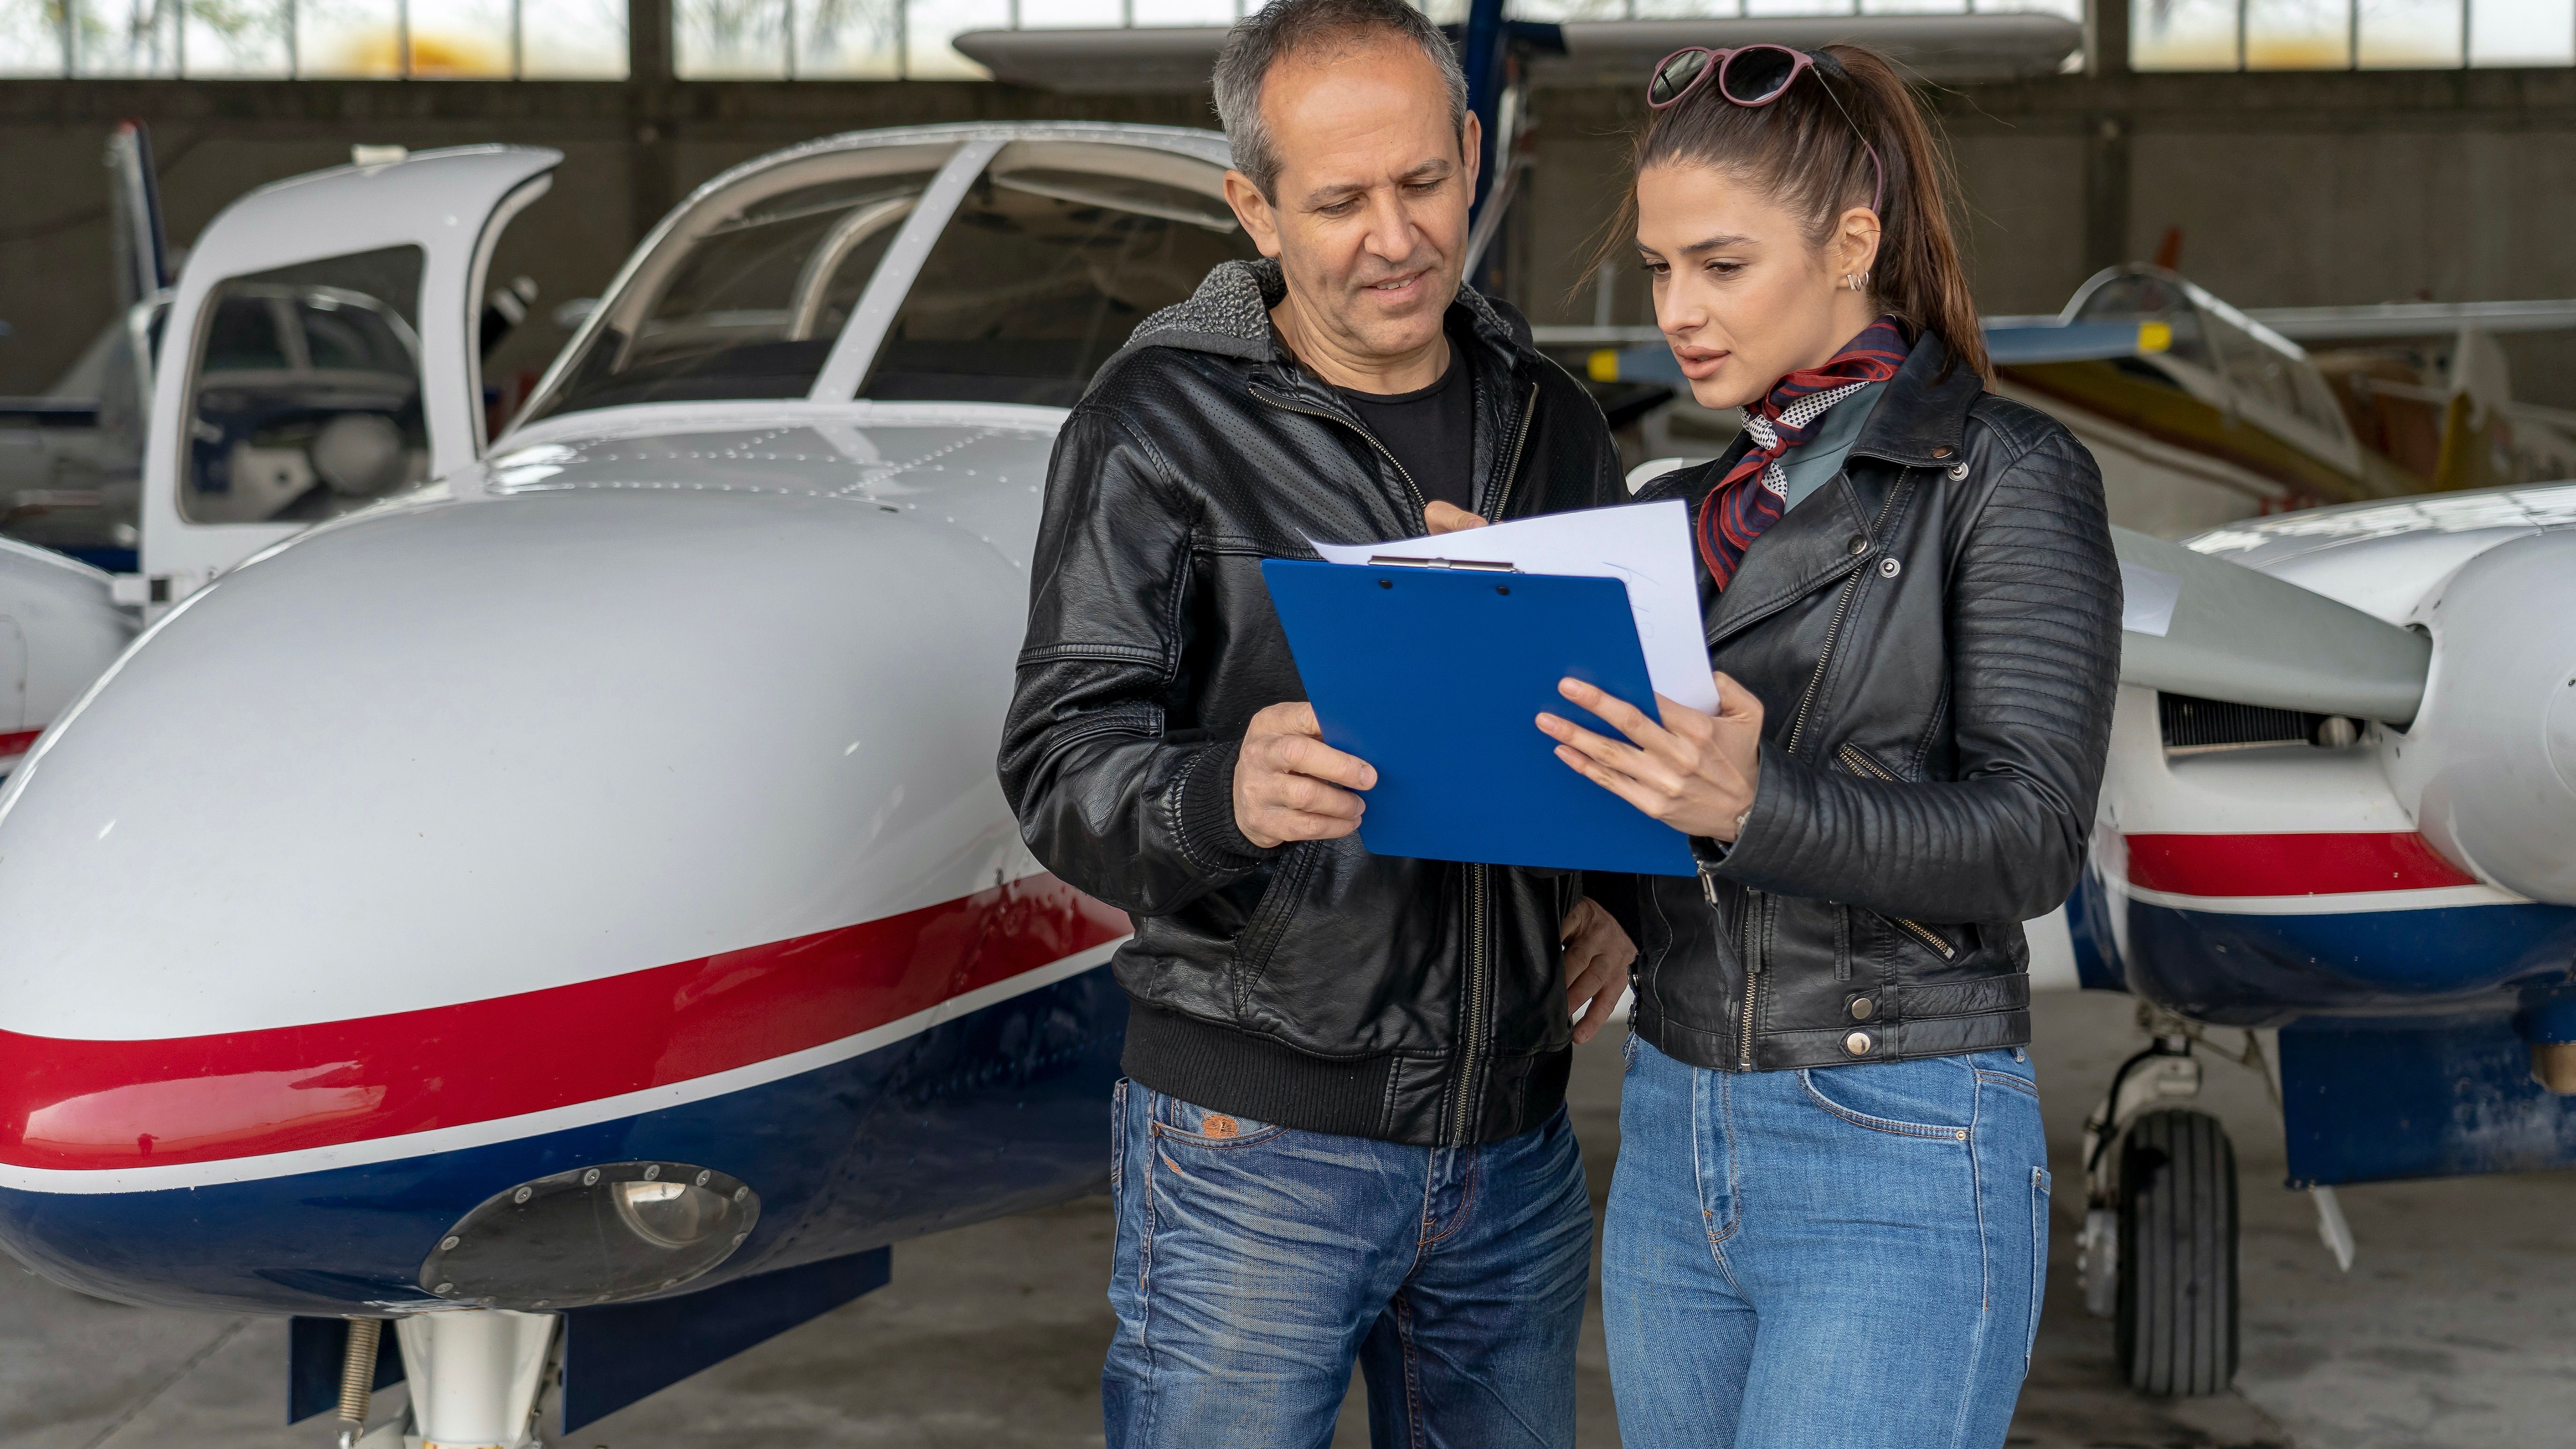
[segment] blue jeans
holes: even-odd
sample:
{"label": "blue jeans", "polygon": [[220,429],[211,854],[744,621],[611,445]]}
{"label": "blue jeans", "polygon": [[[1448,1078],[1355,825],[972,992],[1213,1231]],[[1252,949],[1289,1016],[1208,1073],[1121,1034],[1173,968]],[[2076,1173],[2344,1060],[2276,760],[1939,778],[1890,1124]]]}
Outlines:
{"label": "blue jeans", "polygon": [[1101,1380],[1108,1449],[1305,1449],[1330,1443],[1356,1359],[1366,1378],[1373,1443],[1410,1449],[1570,1449],[1574,1441],[1575,1353],[1591,1257],[1591,1213],[1577,1144],[1563,1108],[1540,1128],[1480,1148],[1436,1149],[1291,1129],[1210,1112],[1127,1080],[1117,1084],[1112,1179],[1118,1219],[1111,1301],[1119,1323]]}
{"label": "blue jeans", "polygon": [[2023,1050],[1801,1070],[1731,1073],[1692,1068],[1631,1037],[1622,1101],[1622,1139],[1605,1221],[1605,1325],[1621,1434],[1629,1449],[1988,1449],[2003,1444],[2036,1336],[2047,1255],[2049,1176],[2033,1071]]}

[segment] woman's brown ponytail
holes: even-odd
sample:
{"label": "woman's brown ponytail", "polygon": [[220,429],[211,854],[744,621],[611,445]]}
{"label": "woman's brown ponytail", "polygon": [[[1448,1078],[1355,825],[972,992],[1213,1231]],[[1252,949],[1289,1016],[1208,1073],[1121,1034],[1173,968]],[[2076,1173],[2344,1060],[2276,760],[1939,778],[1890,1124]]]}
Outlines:
{"label": "woman's brown ponytail", "polygon": [[[1916,335],[1928,330],[1944,341],[1952,359],[1990,380],[1993,374],[1951,220],[1958,187],[1948,153],[1910,87],[1885,55],[1865,47],[1834,43],[1812,53],[1820,62],[1770,105],[1748,108],[1725,101],[1714,84],[1699,85],[1680,105],[1655,113],[1636,143],[1634,172],[1659,164],[1706,165],[1748,176],[1806,218],[1810,244],[1824,245],[1843,210],[1869,206],[1879,184],[1870,149],[1884,168],[1880,245],[1870,279],[1874,300]],[[1633,234],[1633,183],[1621,231],[1606,234],[1604,251],[1624,250]]]}

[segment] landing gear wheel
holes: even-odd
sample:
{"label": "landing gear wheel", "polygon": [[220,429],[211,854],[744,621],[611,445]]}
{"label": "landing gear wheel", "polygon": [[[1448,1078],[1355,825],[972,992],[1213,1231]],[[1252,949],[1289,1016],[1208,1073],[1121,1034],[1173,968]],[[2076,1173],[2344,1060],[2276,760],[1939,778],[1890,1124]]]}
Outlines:
{"label": "landing gear wheel", "polygon": [[2119,1362],[2131,1386],[2153,1395],[2185,1397],[2213,1394],[2228,1388],[2237,1369],[2239,1336],[2238,1215],[2237,1179],[2232,1144],[2217,1118],[2192,1110],[2160,1110],[2141,1115],[2128,1127],[2119,1149],[2116,1341]]}

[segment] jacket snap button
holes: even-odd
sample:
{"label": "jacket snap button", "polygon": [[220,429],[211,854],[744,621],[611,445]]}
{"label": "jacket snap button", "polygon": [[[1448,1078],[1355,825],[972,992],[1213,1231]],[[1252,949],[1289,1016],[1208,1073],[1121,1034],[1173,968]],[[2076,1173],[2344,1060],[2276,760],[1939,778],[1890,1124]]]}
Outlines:
{"label": "jacket snap button", "polygon": [[1962,480],[1968,475],[1968,465],[1963,461],[1948,469],[1948,475],[1953,481]]}
{"label": "jacket snap button", "polygon": [[1850,1015],[1856,1020],[1868,1020],[1874,1013],[1875,1008],[1873,1000],[1866,997],[1860,997],[1853,1000],[1849,1007]]}
{"label": "jacket snap button", "polygon": [[1952,455],[1953,449],[1947,445],[1940,445],[1932,449],[1932,456],[1936,458],[1946,458]]}
{"label": "jacket snap button", "polygon": [[1898,559],[1891,555],[1882,559],[1879,570],[1883,577],[1894,579],[1901,571],[1902,566]]}
{"label": "jacket snap button", "polygon": [[1851,555],[1860,555],[1868,550],[1868,541],[1864,536],[1854,535],[1849,541],[1848,550]]}
{"label": "jacket snap button", "polygon": [[1847,1051],[1854,1056],[1866,1055],[1872,1048],[1874,1042],[1867,1032],[1854,1031],[1847,1036],[1844,1043]]}

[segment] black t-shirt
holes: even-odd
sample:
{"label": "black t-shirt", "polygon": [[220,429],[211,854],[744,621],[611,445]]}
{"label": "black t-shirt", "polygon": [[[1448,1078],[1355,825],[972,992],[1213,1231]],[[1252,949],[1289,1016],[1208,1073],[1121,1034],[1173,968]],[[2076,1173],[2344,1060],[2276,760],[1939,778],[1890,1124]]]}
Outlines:
{"label": "black t-shirt", "polygon": [[1473,512],[1472,441],[1472,388],[1463,349],[1452,343],[1449,367],[1439,381],[1427,388],[1403,394],[1374,394],[1337,388],[1374,435],[1393,454],[1427,501],[1444,501]]}

